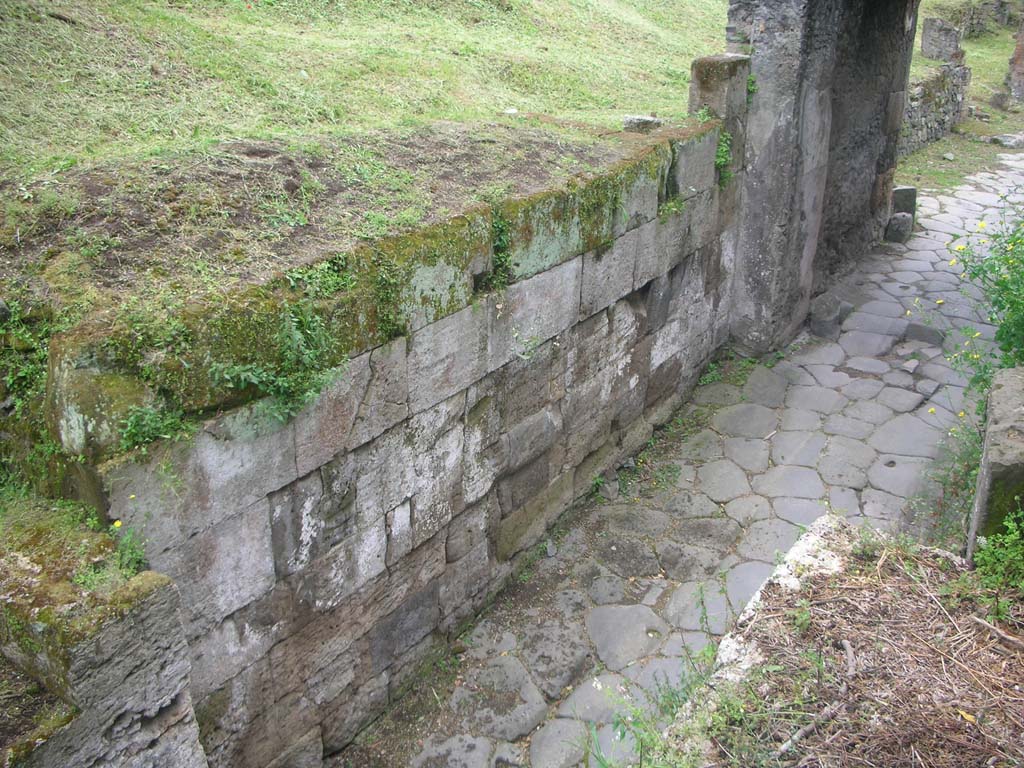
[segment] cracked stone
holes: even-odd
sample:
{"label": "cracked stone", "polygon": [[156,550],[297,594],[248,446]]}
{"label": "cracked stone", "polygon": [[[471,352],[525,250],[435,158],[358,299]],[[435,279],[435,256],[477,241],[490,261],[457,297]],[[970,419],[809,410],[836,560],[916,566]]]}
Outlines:
{"label": "cracked stone", "polygon": [[525,736],[543,721],[547,708],[543,695],[530,678],[525,668],[519,660],[509,655],[493,659],[484,667],[470,670],[466,673],[464,685],[456,688],[449,703],[454,712],[462,717],[462,721],[467,730],[494,738],[513,741]]}
{"label": "cracked stone", "polygon": [[671,518],[663,511],[638,504],[602,505],[600,517],[608,527],[622,533],[655,537],[661,536],[672,524]]}
{"label": "cracked stone", "polygon": [[[741,557],[772,563],[778,552],[786,553],[800,536],[800,531],[797,526],[785,520],[777,519],[769,519],[756,522],[752,524],[738,546],[737,551]],[[820,513],[824,512],[823,508],[819,507]]]}
{"label": "cracked stone", "polygon": [[846,385],[851,381],[851,377],[847,374],[836,370],[834,366],[814,365],[809,365],[805,367],[812,375],[818,384],[824,387],[831,388],[837,388]]}
{"label": "cracked stone", "polygon": [[787,466],[777,466],[770,469],[766,473],[755,477],[753,485],[756,493],[771,498],[780,497],[819,498],[823,496],[825,488],[818,474],[813,470],[805,467]]}
{"label": "cracked stone", "polygon": [[660,656],[626,669],[624,675],[649,696],[657,698],[659,692],[668,688],[678,688],[682,682],[685,674],[693,671],[693,665],[685,658],[681,656],[671,657]]}
{"label": "cracked stone", "polygon": [[704,494],[690,491],[684,491],[673,494],[665,503],[664,510],[675,518],[685,520],[714,517],[720,513],[720,507]]}
{"label": "cracked stone", "polygon": [[869,445],[881,453],[933,458],[937,453],[939,444],[943,436],[942,432],[927,425],[919,419],[909,414],[901,414],[878,428],[868,441]]}
{"label": "cracked stone", "polygon": [[819,500],[792,498],[779,498],[774,500],[773,505],[776,516],[787,522],[801,526],[808,526],[827,512],[827,507]]}
{"label": "cracked stone", "polygon": [[896,387],[908,388],[913,386],[914,380],[910,374],[902,371],[893,371],[883,375],[882,380],[888,385]]}
{"label": "cracked stone", "polygon": [[746,527],[755,521],[765,519],[771,516],[771,505],[766,498],[754,495],[736,499],[725,506],[725,514],[740,525]]}
{"label": "cracked stone", "polygon": [[568,685],[591,664],[590,650],[583,638],[583,627],[574,622],[550,620],[537,624],[531,624],[521,631],[520,658],[526,663],[539,687],[549,699],[557,699],[564,688]]}
{"label": "cracked stone", "polygon": [[860,401],[851,405],[845,409],[844,414],[850,417],[873,424],[878,425],[882,424],[893,418],[894,414],[893,410],[887,407],[874,402]]}
{"label": "cracked stone", "polygon": [[860,501],[856,492],[849,488],[839,487],[829,488],[829,504],[831,509],[836,513],[845,516],[850,516],[860,514]]}
{"label": "cracked stone", "polygon": [[825,414],[829,414],[839,411],[847,404],[848,400],[842,395],[834,390],[816,386],[812,387],[803,387],[797,386],[789,389],[786,400],[786,407],[791,408],[799,408]]}
{"label": "cracked stone", "polygon": [[[902,318],[893,318],[859,312],[853,312],[842,325],[842,330],[846,332],[858,332],[895,337],[901,337],[907,328],[907,321]],[[863,355],[870,356],[870,352]],[[840,338],[840,344],[842,344],[842,338]]]}
{"label": "cracked stone", "polygon": [[734,462],[746,471],[758,473],[767,470],[769,459],[769,446],[762,440],[743,438],[727,438],[725,442],[725,453],[727,458]]}
{"label": "cracked stone", "polygon": [[790,356],[790,362],[796,365],[838,365],[847,357],[842,347],[835,343],[827,343],[814,346],[809,346]]}
{"label": "cracked stone", "polygon": [[873,399],[884,388],[884,384],[880,381],[875,379],[860,378],[853,381],[841,389],[842,394],[850,399],[859,401]]}
{"label": "cracked stone", "polygon": [[679,455],[687,459],[702,462],[721,458],[723,454],[721,440],[715,432],[705,429],[687,439],[679,448]]}
{"label": "cracked stone", "polygon": [[866,357],[852,357],[844,363],[843,367],[865,373],[878,375],[883,374],[889,371],[890,367],[888,363],[874,358]]}
{"label": "cracked stone", "polygon": [[900,520],[906,503],[904,498],[874,489],[868,489],[863,494],[863,506],[862,513],[865,517],[890,520]]}
{"label": "cracked stone", "polygon": [[623,734],[615,724],[606,724],[597,729],[597,741],[603,757],[608,765],[619,766],[629,766],[634,765],[638,758],[638,754],[635,739],[628,730]]}
{"label": "cracked stone", "polygon": [[673,593],[664,611],[665,618],[677,628],[690,631],[699,631],[705,629],[703,622],[707,622],[707,630],[716,635],[724,634],[731,620],[731,612],[722,585],[715,581],[691,582],[680,585]]}
{"label": "cracked stone", "polygon": [[712,501],[723,503],[750,493],[750,487],[745,473],[735,464],[728,460],[724,459],[701,466],[697,473],[701,489]]}
{"label": "cracked stone", "polygon": [[663,638],[669,629],[668,625],[647,606],[632,605],[628,606],[599,606],[591,611],[586,620],[588,633],[602,662],[612,671],[619,671],[632,662],[648,655],[661,644]]}
{"label": "cracked stone", "polygon": [[713,419],[713,424],[716,430],[724,435],[736,437],[763,438],[775,430],[778,422],[778,416],[774,411],[764,406],[752,403],[744,403],[724,408],[717,412]]}
{"label": "cracked stone", "polygon": [[823,434],[816,432],[781,432],[774,437],[771,442],[771,453],[772,461],[778,465],[788,464],[811,467],[815,466],[821,453],[825,447],[828,438]]}

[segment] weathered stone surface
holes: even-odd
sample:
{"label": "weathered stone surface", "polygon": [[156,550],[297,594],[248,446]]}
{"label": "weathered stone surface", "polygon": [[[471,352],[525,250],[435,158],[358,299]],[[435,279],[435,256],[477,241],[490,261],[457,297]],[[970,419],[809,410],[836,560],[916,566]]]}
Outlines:
{"label": "weathered stone surface", "polygon": [[743,387],[743,400],[771,408],[779,407],[783,404],[788,383],[784,378],[773,371],[763,366],[757,366],[750,373]]}
{"label": "weathered stone surface", "polygon": [[626,606],[602,606],[592,609],[586,620],[587,630],[601,660],[611,671],[619,671],[628,664],[653,652],[661,643],[669,628],[667,624],[645,605]]}
{"label": "weathered stone surface", "polygon": [[520,657],[528,667],[538,685],[548,698],[554,700],[558,699],[563,689],[579,676],[592,662],[590,649],[584,638],[583,627],[575,622],[558,619],[531,625],[523,629],[520,639]]}
{"label": "weathered stone surface", "polygon": [[943,433],[927,425],[919,419],[909,414],[901,414],[878,428],[868,441],[870,446],[882,453],[921,457],[935,457]]}
{"label": "weathered stone surface", "polygon": [[493,742],[489,739],[463,734],[448,738],[438,743],[429,738],[423,750],[412,760],[411,768],[491,768],[490,756],[493,750]]}
{"label": "weathered stone surface", "polygon": [[779,497],[792,497],[816,499],[824,495],[825,489],[818,474],[809,468],[790,466],[777,466],[770,469],[765,473],[754,478],[753,485],[754,491],[759,494],[770,498]]}
{"label": "weathered stone surface", "polygon": [[[797,526],[785,520],[769,519],[756,522],[751,525],[746,536],[740,544],[738,551],[742,557],[752,560],[757,560],[767,563],[773,563],[777,553],[786,553],[799,536],[801,532]],[[730,600],[734,606],[738,604],[730,596]],[[743,574],[747,571],[741,569],[736,573]],[[766,572],[761,579],[767,577]],[[729,573],[737,570],[738,566]]]}
{"label": "weathered stone surface", "polygon": [[[749,562],[737,565],[730,570],[726,576],[726,587],[728,599],[738,614],[775,568],[773,563]],[[783,524],[796,531],[797,538],[800,530],[783,522]]]}
{"label": "weathered stone surface", "polygon": [[724,634],[732,616],[723,586],[715,581],[685,583],[679,586],[672,594],[664,611],[665,618],[676,628],[692,631],[698,631],[706,628],[714,634]]}
{"label": "weathered stone surface", "polygon": [[738,437],[763,438],[776,429],[778,421],[778,416],[774,411],[761,405],[745,403],[724,408],[717,412],[713,419],[714,428],[720,433],[729,436]]}
{"label": "weathered stone surface", "polygon": [[[868,471],[869,481],[874,488],[896,496],[908,498],[914,495],[921,487],[923,479],[923,471],[927,463],[924,459],[882,454]],[[866,506],[869,497],[864,496]]]}
{"label": "weathered stone surface", "polygon": [[892,208],[894,213],[907,213],[913,216],[916,214],[917,202],[917,188],[910,186],[897,186],[893,188],[892,197]]}
{"label": "weathered stone surface", "polygon": [[651,546],[647,542],[635,537],[605,537],[598,544],[595,551],[603,565],[613,572],[625,578],[635,578],[654,575],[660,572],[660,565]]}
{"label": "weathered stone surface", "polygon": [[911,411],[918,407],[924,398],[918,393],[901,388],[889,386],[884,388],[877,396],[876,399],[877,404],[887,407],[899,413],[903,413]]}
{"label": "weathered stone surface", "polygon": [[725,506],[725,514],[742,526],[747,527],[755,521],[768,518],[773,510],[767,499],[754,495],[732,500]]}
{"label": "weathered stone surface", "polygon": [[961,32],[958,28],[943,19],[932,17],[923,19],[921,39],[921,52],[927,58],[947,62],[957,62],[962,60],[963,52],[960,47]]}
{"label": "weathered stone surface", "polygon": [[657,551],[662,568],[668,577],[681,582],[699,580],[713,574],[722,557],[722,551],[714,547],[715,542],[707,542],[702,540],[699,544],[683,544],[672,541],[662,541],[657,544]]}
{"label": "weathered stone surface", "polygon": [[466,673],[466,685],[456,689],[450,701],[450,707],[470,731],[498,739],[515,740],[529,733],[543,720],[547,708],[543,696],[531,680],[525,668],[517,659],[507,656],[498,656],[481,668],[471,670]]}
{"label": "weathered stone surface", "polygon": [[584,679],[580,684],[558,708],[557,712],[559,717],[575,719],[598,723],[612,723],[618,709],[617,699],[625,693],[623,677],[618,674],[606,673],[590,679]]}
{"label": "weathered stone surface", "polygon": [[859,331],[847,331],[840,338],[839,343],[850,356],[871,356],[878,357],[883,356],[889,352],[899,338],[882,334]]}
{"label": "weathered stone surface", "polygon": [[571,768],[576,765],[584,758],[588,735],[583,723],[563,718],[558,718],[549,721],[534,734],[530,744],[530,766],[537,768]]}
{"label": "weathered stone surface", "polygon": [[821,501],[817,500],[784,497],[775,499],[772,505],[776,516],[789,523],[800,526],[808,526],[828,510]]}
{"label": "weathered stone surface", "polygon": [[893,214],[888,223],[885,233],[885,239],[890,242],[899,243],[905,243],[911,238],[914,220],[913,214],[908,213],[898,212]]}
{"label": "weathered stone surface", "polygon": [[726,457],[746,471],[756,473],[765,471],[768,467],[769,457],[769,446],[765,441],[761,440],[742,438],[729,438],[724,441]]}
{"label": "weathered stone surface", "polygon": [[845,397],[834,390],[818,386],[794,386],[789,389],[786,399],[786,407],[791,408],[796,408],[813,411],[824,414],[829,414],[839,411],[846,405],[847,401]]}
{"label": "weathered stone surface", "polygon": [[723,448],[721,439],[715,432],[705,429],[685,441],[681,447],[680,452],[681,456],[690,460],[702,462],[721,458],[723,454]]}
{"label": "weathered stone surface", "polygon": [[724,459],[701,466],[698,470],[698,478],[701,490],[714,501],[721,503],[727,502],[737,497],[747,495],[751,490],[745,473],[735,464],[731,461]]}
{"label": "weathered stone surface", "polygon": [[827,438],[823,433],[794,431],[778,433],[771,441],[771,453],[773,462],[778,465],[786,464],[813,467],[817,464],[819,458],[826,445]]}

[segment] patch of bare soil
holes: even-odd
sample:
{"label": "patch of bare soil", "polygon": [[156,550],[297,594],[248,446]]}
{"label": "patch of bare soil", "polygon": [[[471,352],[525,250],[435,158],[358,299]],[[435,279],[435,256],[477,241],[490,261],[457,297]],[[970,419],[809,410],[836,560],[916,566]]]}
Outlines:
{"label": "patch of bare soil", "polygon": [[711,735],[720,755],[716,765],[957,768],[1024,765],[1024,638],[1019,635],[1024,608],[1018,603],[1002,626],[989,625],[973,598],[964,562],[938,550],[908,550],[886,546],[878,553],[855,552],[840,576],[807,578],[801,592],[789,592],[771,584],[757,615],[743,633],[767,656],[763,665],[749,678],[735,700],[727,697],[712,720]]}
{"label": "patch of bare soil", "polygon": [[19,672],[0,654],[0,763],[5,748],[27,735],[35,729],[40,718],[57,707],[60,701],[32,680]]}
{"label": "patch of bare soil", "polygon": [[347,250],[360,241],[372,240],[444,220],[480,202],[534,193],[623,158],[636,135],[606,137],[532,120],[513,125],[440,123],[410,131],[368,134],[346,139],[316,137],[300,142],[244,140],[217,145],[204,152],[178,156],[162,156],[66,172],[25,187],[0,179],[0,284],[30,289],[40,298],[95,301],[100,297],[151,296],[167,291],[184,301],[191,295],[242,283],[261,282],[277,274]]}

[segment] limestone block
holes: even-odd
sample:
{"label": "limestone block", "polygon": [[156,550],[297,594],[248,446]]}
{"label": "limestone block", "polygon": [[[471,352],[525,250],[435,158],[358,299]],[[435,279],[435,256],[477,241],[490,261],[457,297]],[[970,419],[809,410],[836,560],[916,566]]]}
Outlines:
{"label": "limestone block", "polygon": [[487,533],[495,516],[499,514],[494,496],[489,494],[485,499],[470,507],[450,522],[446,542],[446,561],[450,563],[460,560],[479,544],[487,541]]}
{"label": "limestone block", "polygon": [[509,457],[508,468],[512,470],[518,469],[548,450],[562,431],[562,419],[558,407],[547,407],[516,424],[508,431],[509,445]]}
{"label": "limestone block", "polygon": [[371,674],[377,675],[389,668],[396,659],[412,648],[422,639],[435,629],[440,619],[439,592],[439,580],[434,580],[424,588],[411,593],[392,613],[376,624],[367,636],[371,667]]}
{"label": "limestone block", "polygon": [[633,282],[639,239],[639,230],[633,230],[616,239],[609,248],[588,253],[583,257],[582,294],[579,319],[585,319],[604,309],[633,290]]}
{"label": "limestone block", "polygon": [[672,142],[674,157],[669,192],[686,200],[698,193],[710,190],[715,186],[717,177],[714,163],[719,137],[719,127],[709,124],[707,128],[693,137]]}
{"label": "limestone block", "polygon": [[667,181],[673,158],[671,147],[666,143],[660,142],[650,145],[637,159],[628,161],[628,165],[624,166],[618,179],[613,178],[613,183],[618,180],[621,185],[618,195],[618,203],[612,219],[612,238],[620,238],[629,231],[657,218],[660,201],[664,200]]}
{"label": "limestone block", "polygon": [[172,553],[166,553],[162,558],[167,564],[166,573],[174,579],[182,594],[186,631],[190,638],[211,627],[224,618],[270,591],[275,581],[269,502],[265,499],[189,540]]}
{"label": "limestone block", "polygon": [[353,533],[311,564],[309,568],[300,573],[301,583],[300,593],[319,611],[327,611],[334,607],[343,599],[354,592],[385,569],[387,541],[386,518],[382,516],[372,524]]}
{"label": "limestone block", "polygon": [[489,326],[489,308],[486,302],[470,306],[421,329],[412,335],[409,342],[408,368],[410,409],[412,413],[418,413],[433,406],[467,387],[487,373],[487,330]]}
{"label": "limestone block", "polygon": [[525,358],[533,355],[539,345],[573,325],[578,319],[583,258],[576,258],[515,284],[493,300],[493,320],[487,338],[487,371],[497,370],[515,357]]}
{"label": "limestone block", "polygon": [[471,616],[482,606],[492,583],[492,564],[490,560],[488,542],[482,541],[477,544],[458,561],[449,565],[440,581],[439,602],[441,613],[443,617],[440,627],[444,632],[454,628],[458,623]]}
{"label": "limestone block", "polygon": [[893,213],[906,213],[912,216],[916,215],[917,191],[916,187],[908,186],[898,186],[893,189],[892,202],[892,207]]}
{"label": "limestone block", "polygon": [[505,516],[499,527],[497,543],[497,556],[499,560],[509,560],[512,556],[536,543],[559,514],[566,509],[573,499],[573,473],[565,471],[532,499],[529,503]]}
{"label": "limestone block", "polygon": [[388,702],[388,673],[384,672],[368,682],[340,695],[323,710],[323,740],[325,752],[331,753],[336,752],[348,744],[363,727],[372,721]]}
{"label": "limestone block", "polygon": [[497,214],[507,221],[509,229],[509,252],[514,278],[518,280],[537,274],[578,255],[584,251],[578,206],[578,195],[566,190],[551,190],[531,197],[524,201],[512,201],[498,208]]}

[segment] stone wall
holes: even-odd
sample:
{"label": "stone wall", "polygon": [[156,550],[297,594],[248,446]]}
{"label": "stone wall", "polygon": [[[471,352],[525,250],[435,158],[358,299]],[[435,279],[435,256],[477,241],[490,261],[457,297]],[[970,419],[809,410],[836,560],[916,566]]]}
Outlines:
{"label": "stone wall", "polygon": [[898,150],[899,157],[904,157],[945,136],[966,117],[967,91],[971,81],[971,69],[965,65],[948,64],[942,66],[925,80],[910,85]]}
{"label": "stone wall", "polygon": [[8,758],[23,768],[92,768],[96,766],[206,768],[207,762],[201,746],[189,687],[190,657],[179,615],[180,602],[177,588],[166,577],[144,572],[125,588],[131,593],[131,606],[82,636],[70,641],[64,633],[54,636],[42,622],[16,621],[13,613],[0,609],[0,649],[18,668],[29,670],[77,711],[73,719],[41,740],[13,745]]}
{"label": "stone wall", "polygon": [[[656,133],[627,165],[607,171],[593,185],[617,203],[610,236],[591,248],[580,224],[591,199],[572,188],[559,189],[506,205],[515,282],[349,361],[346,373],[296,418],[282,425],[251,404],[208,422],[191,441],[155,446],[144,463],[120,462],[100,467],[110,515],[143,534],[150,564],[173,577],[181,590],[186,633],[193,660],[192,691],[209,764],[253,768],[318,761],[341,748],[409,684],[423,659],[478,610],[571,502],[589,492],[594,478],[638,450],[680,403],[711,356],[728,339],[733,269],[731,227],[736,190],[742,182],[742,147],[733,155],[731,180],[721,179],[715,162],[723,125],[717,120],[686,131]],[[694,72],[700,89],[741,143],[748,70],[746,58],[734,57]]]}
{"label": "stone wall", "polygon": [[997,530],[1008,513],[1015,508],[1015,498],[1024,495],[1024,367],[998,371],[994,377],[988,400],[988,413],[982,457],[980,462],[972,518],[970,523],[967,547],[968,560],[973,557],[978,537],[990,534]]}
{"label": "stone wall", "polygon": [[827,0],[789,0],[767,3],[757,0],[732,0],[730,7],[730,50],[749,53],[757,90],[751,104],[746,137],[746,179],[739,207],[736,294],[732,333],[745,347],[762,352],[789,340],[804,321],[813,291],[880,234],[886,220],[916,21],[916,0]]}

